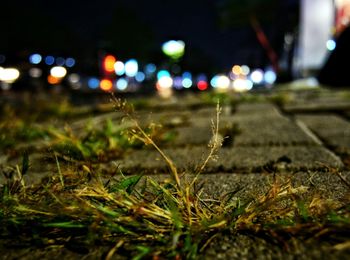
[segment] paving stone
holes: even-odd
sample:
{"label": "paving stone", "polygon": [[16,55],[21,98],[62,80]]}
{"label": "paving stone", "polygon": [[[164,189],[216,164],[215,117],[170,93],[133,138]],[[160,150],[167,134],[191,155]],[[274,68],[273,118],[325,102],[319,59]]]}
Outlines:
{"label": "paving stone", "polygon": [[[255,108],[245,105],[238,107],[237,113],[232,115],[224,115],[220,117],[220,134],[227,135],[234,139],[234,146],[261,146],[282,145],[286,146],[291,145],[316,145],[315,141],[303,131],[292,121],[288,118],[283,116],[270,104],[262,104],[258,105],[251,105]],[[212,137],[211,124],[211,119],[215,119],[215,115],[207,115],[203,114],[203,116],[199,116],[189,119],[187,125],[175,129],[177,136],[173,144],[181,146],[184,145],[194,145],[207,144]]]}
{"label": "paving stone", "polygon": [[264,146],[275,145],[316,145],[315,141],[306,134],[292,121],[288,118],[282,115],[273,105],[264,103],[260,104],[244,104],[237,107],[237,112],[233,117],[233,122],[237,125],[240,132],[234,139],[234,146],[259,146],[266,145]]}
{"label": "paving stone", "polygon": [[[282,172],[274,174],[268,173],[248,173],[244,174],[238,173],[229,173],[221,172],[210,174],[200,174],[198,180],[198,184],[203,187],[203,195],[211,198],[220,199],[225,194],[235,191],[238,191],[234,196],[243,200],[248,200],[265,194],[271,187],[274,181],[274,177],[281,184],[291,181],[293,187],[300,187],[301,185],[307,187],[306,198],[320,193],[325,197],[331,199],[342,199],[350,193],[349,187],[344,184],[337,175],[326,171],[315,171],[303,172],[296,172],[292,173],[288,172]],[[155,180],[162,181],[166,179],[171,179],[171,175],[156,175],[152,176]],[[184,183],[193,181],[193,175],[184,175],[181,180]],[[350,180],[350,172],[346,171],[341,174],[346,179]]]}
{"label": "paving stone", "polygon": [[348,110],[350,110],[350,100],[346,100],[338,98],[326,98],[328,99],[323,99],[307,101],[303,100],[299,102],[287,104],[283,106],[283,110],[286,112],[291,113],[304,113],[319,112],[317,113],[323,112],[323,113],[331,111],[337,111],[342,112]]}
{"label": "paving stone", "polygon": [[299,115],[295,117],[302,122],[314,132],[319,138],[338,152],[343,152],[350,153],[350,123],[344,119],[337,115],[331,114],[324,114],[320,115]]}
{"label": "paving stone", "polygon": [[243,103],[237,106],[235,115],[246,115],[260,113],[258,114],[273,115],[279,115],[279,113],[277,109],[273,104],[269,103],[265,103],[261,102],[263,103]]}
{"label": "paving stone", "polygon": [[239,135],[235,136],[234,143],[235,146],[262,146],[281,145],[285,146],[292,145],[316,145],[315,141],[297,126],[294,122],[289,119],[285,117],[279,116],[265,116],[260,116],[243,117],[239,116],[232,121],[238,126],[239,131]]}
{"label": "paving stone", "polygon": [[[171,145],[179,146],[190,145],[207,145],[213,136],[212,127],[212,122],[216,123],[216,115],[201,115],[203,116],[198,116],[189,120],[186,126],[177,127],[173,130],[176,132],[176,137],[174,141]],[[221,116],[219,120],[219,134],[223,135],[223,137],[229,135],[234,134],[233,131],[235,131],[234,115],[232,116]]]}
{"label": "paving stone", "polygon": [[[302,240],[293,240],[293,251],[289,251],[283,250],[281,246],[269,243],[261,237],[251,236],[243,234],[239,233],[228,233],[222,234],[210,244],[203,254],[201,258],[206,259],[289,259],[320,259],[326,256],[330,259],[341,259],[349,257],[349,251],[335,251],[334,248],[325,241],[321,240],[311,243],[306,243]],[[208,193],[210,198],[215,198],[220,201],[224,199],[223,195],[233,191],[237,191],[234,195],[234,199],[238,199],[242,202],[256,199],[268,190],[273,182],[273,178],[272,174],[215,174],[201,176],[204,183],[203,187],[203,191]],[[327,172],[299,172],[292,174],[276,174],[277,178],[281,184],[290,178],[294,188],[302,186],[307,187],[307,191],[300,196],[306,201],[311,201],[314,197],[319,198],[320,196],[324,199],[336,201],[341,206],[346,206],[349,194],[349,188],[334,174]],[[346,172],[342,175],[349,180],[350,172]]]}
{"label": "paving stone", "polygon": [[[216,172],[220,171],[235,172],[264,172],[266,168],[271,169],[277,168],[279,170],[308,170],[324,168],[324,165],[336,168],[343,167],[341,160],[335,155],[327,149],[320,146],[293,146],[289,147],[277,146],[272,147],[246,147],[224,148],[219,151],[217,160],[209,162],[204,172]],[[167,171],[167,165],[158,153],[153,150],[140,150],[133,151],[126,155],[124,159],[115,161],[125,173],[134,174],[141,171],[149,173],[161,173]],[[208,148],[204,147],[183,147],[185,148],[165,149],[164,151],[174,162],[180,170],[184,170],[188,169],[190,171],[199,166],[208,153]]]}

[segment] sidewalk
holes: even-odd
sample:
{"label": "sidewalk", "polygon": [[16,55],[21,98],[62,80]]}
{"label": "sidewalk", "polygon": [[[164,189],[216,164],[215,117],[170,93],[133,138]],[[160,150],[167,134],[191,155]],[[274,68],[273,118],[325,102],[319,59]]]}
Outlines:
{"label": "sidewalk", "polygon": [[[310,187],[315,187],[325,195],[333,199],[340,198],[350,190],[341,182],[337,176],[331,173],[333,169],[342,171],[344,177],[350,180],[350,91],[316,91],[285,92],[277,94],[281,96],[259,101],[222,104],[219,132],[224,140],[224,145],[219,152],[217,159],[210,161],[201,176],[207,196],[217,197],[224,193],[244,187],[236,196],[246,198],[265,193],[272,181],[274,172],[280,179],[292,178],[293,183]],[[206,157],[209,151],[208,144],[212,137],[210,121],[216,117],[215,105],[209,105],[195,99],[185,100],[179,99],[172,103],[156,104],[139,111],[141,124],[146,125],[150,122],[165,126],[167,130],[166,134],[171,133],[171,138],[159,145],[163,150],[176,164],[180,172],[193,172]],[[232,236],[228,234],[214,240],[202,256],[206,259],[269,259],[273,258],[288,259],[319,259],[325,257],[333,259],[349,256],[349,251],[335,251],[330,244],[305,244],[296,240],[301,252],[286,253],[284,249],[272,244],[267,244],[263,238],[242,235]],[[124,174],[138,174],[153,175],[157,178],[163,178],[167,172],[167,165],[158,153],[151,146],[143,149],[129,149],[122,156],[103,163],[94,164],[94,169],[108,174],[116,172],[116,164]],[[35,183],[45,176],[58,173],[55,162],[45,160],[45,156],[40,152],[46,149],[40,148],[30,154],[32,167],[26,178],[27,183]],[[96,116],[90,119],[82,119],[72,125],[72,131],[83,131],[84,121],[90,120],[95,128],[99,128],[106,119],[111,119],[114,124],[121,124],[121,115],[116,113]],[[2,156],[0,161],[2,165],[19,163],[21,158]],[[281,97],[290,99],[286,102],[269,102]],[[5,180],[0,176],[0,183]]]}

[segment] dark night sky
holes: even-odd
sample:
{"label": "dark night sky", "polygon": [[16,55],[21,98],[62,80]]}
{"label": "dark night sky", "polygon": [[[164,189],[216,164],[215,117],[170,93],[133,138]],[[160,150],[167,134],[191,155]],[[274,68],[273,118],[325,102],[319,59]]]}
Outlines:
{"label": "dark night sky", "polygon": [[[219,5],[222,0],[155,0],[151,1],[137,0],[132,1],[124,0],[92,0],[88,1],[76,0],[62,0],[58,1],[34,0],[29,2],[12,0],[8,2],[12,9],[15,7],[23,12],[29,7],[28,12],[33,9],[40,13],[52,18],[57,24],[62,24],[74,32],[75,36],[83,40],[83,44],[87,46],[94,46],[100,44],[103,37],[103,32],[112,21],[112,17],[122,11],[121,6],[128,8],[138,16],[140,21],[151,28],[155,36],[154,43],[156,48],[160,48],[162,42],[171,38],[176,38],[184,40],[189,47],[198,49],[210,58],[219,67],[228,67],[235,63],[242,63],[248,60],[261,60],[263,54],[253,31],[248,25],[241,28],[228,29],[222,28],[219,23]],[[267,27],[267,33],[273,36],[275,32],[272,27]],[[291,4],[298,1],[295,0],[283,1]],[[64,44],[70,44],[66,42]]]}

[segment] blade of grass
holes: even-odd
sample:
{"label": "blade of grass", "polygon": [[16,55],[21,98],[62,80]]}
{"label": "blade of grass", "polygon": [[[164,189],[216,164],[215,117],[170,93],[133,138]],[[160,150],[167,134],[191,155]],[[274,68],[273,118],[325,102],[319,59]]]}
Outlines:
{"label": "blade of grass", "polygon": [[60,182],[63,189],[65,185],[64,183],[64,179],[62,174],[61,169],[58,158],[56,153],[54,153],[56,164],[58,171]]}

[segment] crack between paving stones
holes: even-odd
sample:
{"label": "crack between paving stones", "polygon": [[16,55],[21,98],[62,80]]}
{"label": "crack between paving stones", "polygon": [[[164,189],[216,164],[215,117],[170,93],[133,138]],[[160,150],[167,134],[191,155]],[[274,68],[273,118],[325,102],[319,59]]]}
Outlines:
{"label": "crack between paving stones", "polygon": [[276,108],[281,114],[282,115],[288,118],[293,122],[309,137],[318,145],[324,147],[326,152],[330,154],[330,156],[339,161],[343,163],[342,169],[345,165],[345,164],[341,156],[335,151],[334,152],[334,147],[333,147],[326,142],[326,140],[325,140],[316,133],[313,131],[305,124],[300,120],[295,119],[294,115],[290,112],[286,112],[283,108],[284,107],[276,106]]}
{"label": "crack between paving stones", "polygon": [[325,148],[325,149],[334,159],[338,160],[343,163],[343,168],[345,164],[341,156],[335,151],[334,152],[334,147],[330,145],[321,137],[316,133],[313,131],[305,124],[301,121],[296,119],[294,119],[294,121],[299,128],[307,135],[319,145]]}

